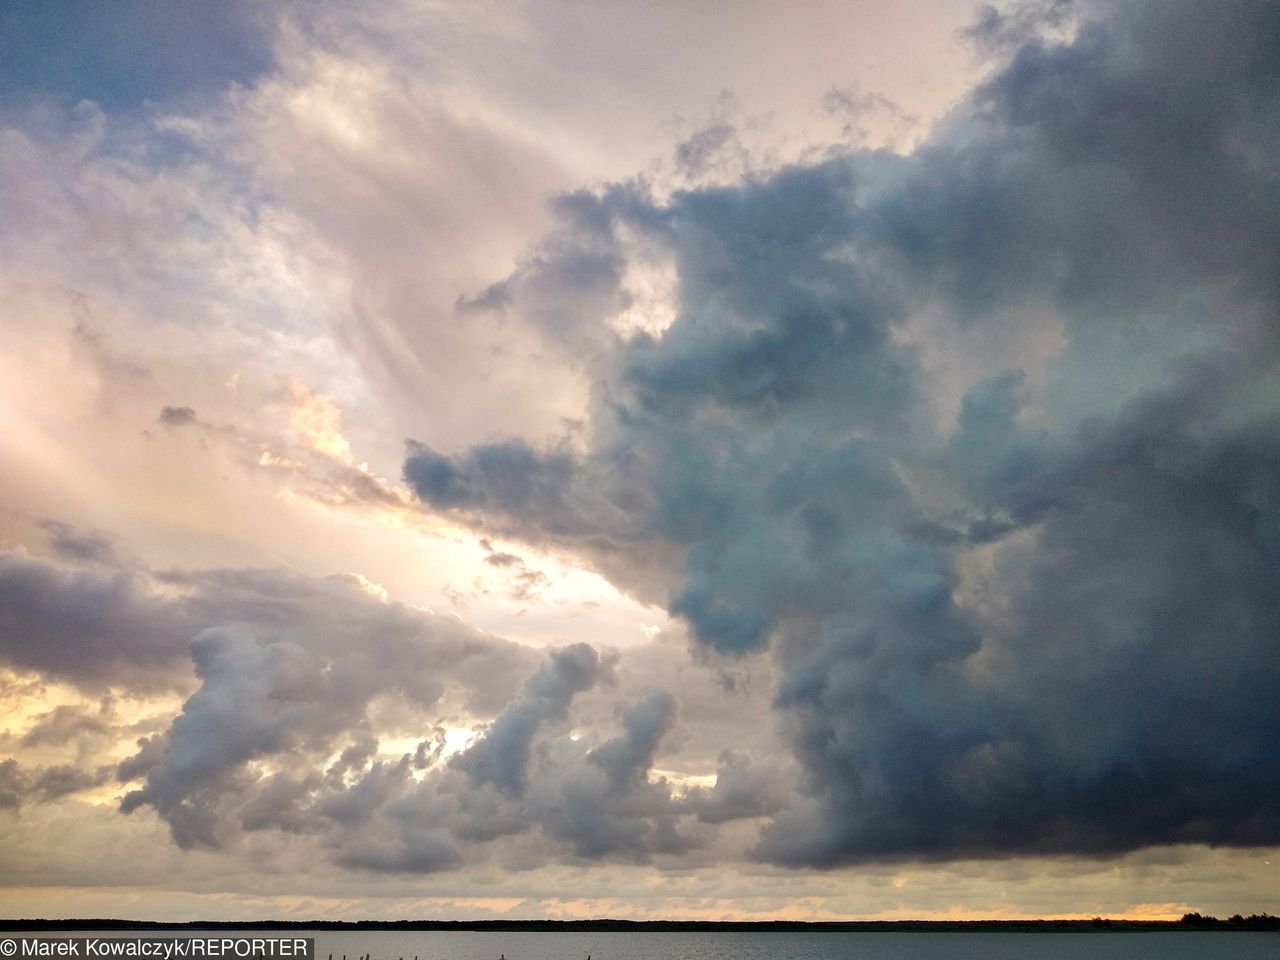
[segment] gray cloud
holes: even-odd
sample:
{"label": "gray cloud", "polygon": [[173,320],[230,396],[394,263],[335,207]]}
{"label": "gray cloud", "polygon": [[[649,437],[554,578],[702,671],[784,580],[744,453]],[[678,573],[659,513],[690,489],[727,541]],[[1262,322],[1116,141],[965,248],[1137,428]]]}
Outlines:
{"label": "gray cloud", "polygon": [[[567,452],[538,452],[522,441],[513,440],[479,446],[469,451],[463,460],[445,457],[419,444],[411,444],[405,475],[418,491],[430,491],[426,495],[432,502],[450,508],[467,509],[498,501],[515,513],[528,511],[556,526],[575,522],[563,501],[564,493],[572,478],[573,460]],[[561,515],[564,521],[552,519]]]}
{"label": "gray cloud", "polygon": [[586,859],[616,859],[646,863],[655,855],[685,853],[701,842],[688,828],[681,830],[680,817],[684,811],[673,801],[671,786],[664,778],[649,779],[657,746],[675,721],[676,703],[670,693],[658,689],[628,708],[621,717],[623,732],[590,751],[542,786],[536,815],[548,835],[567,844],[574,856]]}
{"label": "gray cloud", "polygon": [[647,778],[659,740],[669,729],[675,719],[676,703],[670,693],[661,690],[652,692],[644,699],[626,711],[622,718],[624,734],[592,751],[588,758],[605,771],[613,791],[622,792]]}
{"label": "gray cloud", "polygon": [[[511,697],[535,655],[517,645],[481,634],[453,619],[427,614],[368,595],[354,575],[311,578],[279,569],[232,568],[154,570],[97,550],[90,565],[69,565],[13,551],[0,551],[0,663],[74,683],[91,693],[113,686],[140,691],[189,690],[192,682],[192,642],[206,630],[268,636],[282,643],[305,647],[349,667],[346,690],[380,689],[400,668],[427,673],[392,684],[411,702],[432,702],[441,688],[426,668],[446,663],[465,679],[466,707],[484,713],[495,711]],[[211,640],[206,647],[211,667],[225,649]],[[355,649],[372,634],[378,637],[377,653]],[[73,535],[68,527],[57,535],[65,540]],[[84,560],[84,550],[76,550],[73,559]]]}
{"label": "gray cloud", "polygon": [[109,767],[104,767],[92,773],[67,764],[24,768],[16,759],[9,758],[0,762],[0,810],[18,811],[25,804],[33,802],[46,803],[102,785],[110,779],[111,771]]}
{"label": "gray cloud", "polygon": [[59,746],[83,736],[103,735],[111,728],[107,719],[100,715],[95,715],[79,707],[68,705],[61,705],[41,717],[22,737],[21,744],[26,747],[53,745]]}
{"label": "gray cloud", "polygon": [[[666,779],[650,777],[659,743],[675,722],[676,700],[666,691],[652,691],[621,714],[622,733],[600,744],[563,729],[572,701],[607,675],[608,666],[591,647],[580,644],[553,651],[475,742],[442,764],[443,735],[439,731],[397,760],[381,755],[365,714],[367,700],[342,689],[344,669],[317,670],[315,651],[298,644],[260,643],[247,636],[207,630],[192,643],[200,686],[163,736],[141,740],[139,753],[117,769],[119,779],[144,779],[143,787],[126,795],[121,809],[155,806],[182,847],[227,848],[246,832],[279,831],[309,837],[338,865],[377,872],[431,873],[500,858],[523,858],[527,867],[552,861],[644,860],[683,853],[706,840],[684,822],[691,816]],[[385,684],[380,695],[395,694],[394,684]]]}
{"label": "gray cloud", "polygon": [[[4,768],[4,804],[47,803],[108,781],[134,785],[120,802],[123,813],[153,808],[181,848],[230,849],[249,833],[270,831],[309,837],[318,852],[345,867],[383,872],[434,872],[515,853],[539,863],[555,859],[641,859],[686,849],[695,841],[677,829],[683,812],[666,780],[649,781],[655,753],[675,718],[675,700],[668,692],[652,692],[622,716],[623,734],[605,743],[570,735],[565,725],[574,699],[613,677],[617,659],[581,643],[552,651],[538,669],[539,653],[477,632],[463,623],[371,597],[354,577],[310,578],[279,570],[238,569],[97,571],[93,576],[126,578],[149,603],[133,602],[137,621],[174,632],[196,629],[186,646],[196,686],[175,718],[160,729],[120,725],[109,696],[96,713],[74,705],[56,708],[39,719],[20,740],[24,750],[80,744],[80,763],[32,770]],[[444,763],[445,730],[436,716],[495,717],[471,745]],[[95,750],[130,733],[139,737],[135,754],[114,767],[92,766]],[[395,760],[379,750],[387,729],[423,731],[414,749]],[[49,562],[22,558],[28,567],[49,579],[74,574]],[[87,689],[116,679],[100,671],[83,681]],[[134,659],[134,674],[156,669]],[[148,681],[135,675],[133,688],[148,689]],[[166,659],[162,676],[176,672]]]}
{"label": "gray cloud", "polygon": [[193,408],[186,406],[163,406],[158,417],[159,422],[168,426],[186,426],[196,422],[196,413]]}
{"label": "gray cloud", "polygon": [[103,534],[78,530],[68,524],[49,518],[37,520],[36,525],[47,533],[49,545],[59,557],[73,562],[90,563],[108,563],[115,560],[115,548],[111,538]]}
{"label": "gray cloud", "polygon": [[[231,795],[253,798],[252,787],[265,779],[249,769],[252,762],[272,759],[293,769],[313,767],[350,737],[356,737],[366,755],[343,753],[332,773],[340,778],[345,767],[363,769],[370,747],[375,700],[390,698],[415,718],[434,708],[449,689],[457,688],[471,709],[480,709],[493,698],[509,699],[505,678],[523,669],[533,655],[523,648],[480,633],[451,618],[425,614],[369,597],[348,577],[314,580],[272,571],[215,571],[168,576],[170,582],[197,583],[207,587],[191,605],[201,612],[215,606],[225,625],[200,631],[190,642],[190,654],[200,686],[164,735],[144,742],[139,753],[119,768],[121,781],[144,778],[143,786],[124,796],[125,813],[150,804],[168,821],[181,846],[221,846],[240,831],[227,806]],[[245,818],[257,826],[266,822],[258,812]],[[279,793],[287,779],[271,781]]]}
{"label": "gray cloud", "polygon": [[[529,728],[529,703],[534,690],[554,686],[563,693],[581,681],[581,671],[594,657],[577,648],[559,651],[530,681],[523,696],[512,704],[477,743],[416,785],[407,779],[408,757],[397,765],[375,764],[356,786],[325,801],[328,812],[341,811],[346,823],[337,860],[343,864],[381,871],[433,872],[500,855],[504,862],[530,868],[553,860],[646,862],[656,855],[684,853],[700,841],[679,826],[684,813],[666,779],[650,779],[654,751],[674,718],[675,700],[662,690],[650,694],[623,713],[623,733],[591,749],[584,740],[562,735],[541,739],[536,752],[529,752],[523,739],[513,750],[510,729],[520,723],[522,733]],[[500,761],[521,772],[520,779],[492,773]]]}
{"label": "gray cloud", "polygon": [[720,756],[714,788],[696,788],[687,795],[685,802],[702,822],[716,824],[738,819],[773,816],[789,805],[787,783],[789,771],[772,758],[755,763],[748,755],[725,749]]}
{"label": "gray cloud", "polygon": [[[734,796],[749,767],[727,760],[723,790],[690,795],[704,821],[772,813],[756,855],[784,864],[828,866],[869,859],[1121,851],[1159,843],[1263,844],[1280,841],[1276,618],[1280,445],[1274,324],[1280,244],[1274,117],[1280,98],[1277,8],[1245,0],[1208,7],[1191,3],[1083,4],[1070,40],[1046,38],[1069,25],[1062,4],[1028,5],[1009,15],[985,14],[973,33],[1000,63],[911,156],[855,151],[658,201],[634,183],[565,198],[560,229],[503,288],[503,308],[545,328],[562,294],[568,319],[547,339],[578,359],[594,381],[586,432],[548,442],[495,441],[451,455],[412,444],[403,473],[425,503],[483,528],[575,550],[613,580],[684,618],[701,649],[738,658],[767,648],[778,663],[777,714],[802,772],[803,803]],[[661,334],[616,334],[610,327],[628,234],[666,251],[677,267],[676,321]]]}
{"label": "gray cloud", "polygon": [[520,795],[525,787],[530,750],[535,736],[545,723],[563,718],[573,697],[596,683],[600,667],[598,654],[586,644],[577,644],[552,654],[550,661],[527,681],[519,697],[506,707],[482,739],[451,762],[453,766],[468,773],[476,783],[492,783],[506,793]]}
{"label": "gray cloud", "polygon": [[113,683],[149,688],[178,684],[185,676],[185,641],[195,631],[182,605],[161,600],[148,589],[145,574],[127,567],[67,567],[14,552],[0,553],[0,660],[19,670],[29,670],[94,689]]}
{"label": "gray cloud", "polygon": [[0,762],[0,809],[16,809],[21,805],[23,789],[20,767],[16,760],[10,758]]}
{"label": "gray cloud", "polygon": [[[411,444],[403,472],[424,503],[488,532],[581,556],[621,588],[682,618],[694,640],[693,663],[662,641],[619,655],[579,645],[542,656],[443,618],[368,596],[354,577],[312,578],[273,569],[153,570],[117,555],[109,538],[45,521],[52,559],[0,554],[0,659],[8,667],[81,687],[184,695],[172,724],[127,731],[138,752],[115,769],[137,831],[159,818],[183,847],[279,842],[360,870],[391,873],[610,861],[694,864],[767,821],[754,855],[788,865],[1053,853],[1105,854],[1160,843],[1257,844],[1279,840],[1275,641],[1280,462],[1276,408],[1276,13],[1260,3],[1032,5],[981,15],[971,34],[995,68],[912,155],[844,149],[780,168],[753,164],[733,127],[718,117],[676,150],[683,174],[721,182],[664,195],[641,180],[563,195],[552,206],[560,225],[509,277],[461,302],[456,327],[421,324],[450,282],[383,283],[454,233],[440,223],[485,221],[461,195],[406,208],[402,198],[424,196],[413,164],[379,179],[354,141],[310,153],[320,166],[274,173],[305,218],[334,235],[357,268],[352,347],[397,368],[408,396],[474,380],[474,358],[516,352],[494,392],[438,406],[431,444]],[[0,765],[0,806],[36,808],[103,784],[92,754],[123,730],[109,713],[62,707],[39,719],[17,746],[81,751],[76,764]],[[398,491],[364,469],[270,444],[214,419],[202,431],[156,432],[156,447],[223,436],[263,470],[298,471],[303,494],[328,504],[401,505]],[[448,447],[480,432],[455,414],[549,377],[556,397],[512,406],[514,438]],[[422,131],[415,87],[370,102],[374,126],[415,150],[440,144]],[[151,382],[163,365],[126,357],[82,323],[75,336],[105,383]],[[671,264],[672,326],[615,323],[642,307],[629,272]],[[516,598],[541,590],[545,575],[489,547],[487,561]],[[590,383],[589,408],[560,435],[529,439],[577,396],[577,376]],[[263,113],[302,89],[279,77],[242,101]],[[827,104],[857,118],[886,102],[849,88]],[[715,786],[684,791],[665,771],[708,773],[718,761]],[[446,726],[480,731],[468,748],[446,760]],[[150,423],[169,388],[156,382],[138,416]],[[192,408],[162,408],[161,424],[191,424]],[[450,369],[424,388],[413,378],[433,363]],[[456,142],[486,151],[491,138],[473,131]],[[368,438],[384,421],[355,417]],[[769,682],[776,713],[758,709]]]}

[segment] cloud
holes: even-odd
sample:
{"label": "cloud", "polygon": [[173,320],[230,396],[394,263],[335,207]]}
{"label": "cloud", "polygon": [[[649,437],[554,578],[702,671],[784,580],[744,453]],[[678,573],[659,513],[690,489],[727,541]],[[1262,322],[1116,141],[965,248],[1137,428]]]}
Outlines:
{"label": "cloud", "polygon": [[659,743],[675,722],[677,703],[667,690],[654,690],[624,711],[621,718],[623,732],[585,754],[578,763],[572,764],[551,783],[543,785],[537,814],[548,835],[568,844],[575,857],[592,860],[604,858],[646,863],[656,855],[681,855],[702,843],[702,839],[680,824],[683,812],[673,798],[671,786],[663,777],[651,779],[651,769]]}
{"label": "cloud", "polygon": [[[36,718],[18,741],[23,750],[77,749],[75,763],[36,768],[5,767],[5,805],[46,804],[115,782],[127,786],[119,807],[125,814],[153,809],[183,849],[235,850],[247,834],[296,835],[341,866],[378,872],[436,872],[501,857],[538,865],[559,859],[642,861],[687,850],[698,840],[679,828],[684,811],[667,779],[650,777],[659,743],[673,725],[677,702],[668,691],[652,691],[622,714],[622,734],[607,742],[571,735],[566,725],[574,700],[613,678],[619,656],[576,643],[541,656],[533,650],[483,634],[458,621],[406,607],[369,592],[358,577],[311,578],[276,569],[148,570],[119,559],[81,569],[16,555],[8,559],[30,578],[131,584],[120,602],[141,634],[165,638],[165,656],[154,664],[100,629],[101,614],[84,629],[78,658],[93,664],[69,673],[55,653],[36,665],[10,649],[11,665],[73,680],[89,693],[109,686],[131,691],[191,690],[176,716],[126,722],[109,695],[96,710],[63,704]],[[469,746],[447,756],[444,725],[493,716]],[[138,737],[135,752],[119,763],[102,763],[122,738]],[[65,630],[42,609],[24,615],[34,631]],[[409,734],[417,743],[401,754],[381,744]],[[589,726],[608,697],[580,714]],[[47,602],[67,599],[44,589]],[[117,668],[106,652],[124,658]]]}
{"label": "cloud", "polygon": [[46,518],[37,521],[36,525],[47,533],[49,546],[59,556],[72,562],[93,563],[109,563],[115,559],[115,549],[112,539],[104,534],[80,531],[68,524],[52,519]]}
{"label": "cloud", "polygon": [[[283,775],[321,764],[354,736],[367,743],[379,720],[378,704],[397,705],[402,715],[395,725],[421,723],[448,692],[473,711],[504,694],[504,679],[527,664],[532,654],[518,646],[482,634],[452,619],[418,612],[373,598],[350,578],[315,580],[265,571],[214,571],[180,578],[208,586],[193,606],[211,616],[216,612],[223,625],[200,630],[190,641],[190,656],[200,685],[162,736],[146,741],[138,754],[120,766],[121,781],[143,778],[143,785],[125,796],[122,807],[125,813],[150,804],[169,822],[180,845],[221,846],[240,830],[227,804],[254,802],[251,786],[268,782],[254,764],[284,764]],[[246,813],[249,822],[262,824],[262,817]],[[281,791],[286,779],[273,781]]]}
{"label": "cloud", "polygon": [[566,452],[539,453],[523,442],[514,440],[474,447],[462,462],[446,458],[419,444],[412,444],[406,466],[406,478],[434,504],[452,508],[467,508],[498,502],[513,514],[527,511],[549,520],[554,515],[568,513],[561,500],[571,477],[572,459]]}
{"label": "cloud", "polygon": [[[1265,844],[1280,841],[1275,694],[1280,442],[1274,314],[1280,304],[1274,116],[1280,95],[1275,5],[1241,0],[1214,7],[1177,3],[1024,6],[1007,15],[984,13],[975,33],[994,70],[910,155],[842,150],[732,183],[657,195],[636,181],[562,199],[559,226],[502,288],[502,310],[525,321],[582,368],[592,387],[584,429],[542,441],[494,440],[450,453],[411,443],[403,474],[425,504],[487,531],[576,552],[624,589],[666,604],[709,656],[743,659],[765,652],[777,663],[776,716],[801,771],[799,803],[770,798],[738,759],[723,763],[724,787],[688,798],[705,822],[771,815],[754,855],[780,864],[827,867],[870,860],[1117,852],[1166,843]],[[626,262],[657,248],[676,266],[672,323],[660,331],[616,329]]]}
{"label": "cloud", "polygon": [[196,414],[193,408],[184,406],[180,407],[164,406],[158,417],[159,422],[168,426],[185,426],[196,422]]}
{"label": "cloud", "polygon": [[510,794],[520,795],[525,789],[530,751],[535,736],[545,723],[563,718],[573,697],[596,683],[600,667],[597,652],[586,644],[578,644],[552,654],[551,660],[526,682],[520,696],[506,707],[482,739],[451,762],[453,766],[468,773],[476,783],[491,783]]}
{"label": "cloud", "polygon": [[0,809],[13,809],[20,806],[22,795],[22,784],[20,768],[16,760],[9,758],[0,763]]}
{"label": "cloud", "polygon": [[142,780],[142,786],[123,797],[123,812],[154,806],[183,848],[232,849],[243,834],[270,831],[311,838],[314,850],[344,867],[375,872],[430,873],[481,864],[497,857],[529,867],[559,860],[647,862],[654,856],[683,854],[706,839],[681,826],[688,815],[667,779],[650,777],[659,743],[675,721],[676,701],[668,691],[653,690],[622,713],[622,734],[596,745],[561,728],[573,700],[605,677],[609,668],[592,648],[581,643],[553,651],[472,745],[440,763],[443,739],[438,729],[396,760],[380,751],[370,706],[374,697],[404,696],[441,670],[413,672],[400,663],[381,675],[378,687],[362,689],[351,677],[359,657],[329,662],[305,643],[262,642],[243,634],[207,630],[192,641],[192,654],[201,684],[163,735],[140,741],[140,751],[116,770],[119,780]]}
{"label": "cloud", "polygon": [[790,802],[786,785],[791,775],[774,757],[754,763],[749,756],[727,749],[720,756],[714,785],[711,789],[699,787],[688,792],[685,801],[701,822],[717,824],[739,819],[774,816]]}
{"label": "cloud", "polygon": [[90,773],[70,765],[55,765],[26,769],[15,759],[8,758],[0,763],[0,810],[16,811],[25,804],[32,802],[49,803],[65,796],[78,793],[106,782],[110,776],[110,770],[106,768]]}
{"label": "cloud", "polygon": [[76,683],[93,690],[115,683],[149,689],[173,685],[185,676],[185,642],[192,632],[192,623],[181,603],[170,603],[153,593],[144,575],[128,567],[68,567],[13,552],[0,552],[0,602],[5,612],[0,618],[0,660],[10,667]]}
{"label": "cloud", "polygon": [[[996,903],[1009,876],[1091,892],[1102,880],[1086,860],[1027,861],[1043,853],[1099,855],[1155,844],[1256,844],[1276,841],[1276,559],[1275,13],[1259,3],[1122,5],[1087,1],[984,10],[970,33],[991,72],[910,154],[871,150],[933,108],[907,91],[901,108],[845,75],[809,73],[826,50],[843,66],[899,44],[832,9],[811,28],[784,10],[706,30],[697,11],[620,9],[601,18],[550,5],[512,18],[410,5],[287,8],[271,39],[273,73],[235,35],[252,20],[234,5],[211,20],[216,70],[161,70],[190,18],[166,16],[132,37],[157,40],[143,68],[160,106],[116,88],[71,111],[28,109],[3,138],[6,272],[8,378],[6,491],[43,522],[45,545],[0,555],[0,663],[49,700],[4,741],[22,756],[0,766],[6,861],[29,884],[135,883],[135,850],[152,850],[182,890],[301,890],[417,902],[423,891],[511,892],[589,886],[599,897],[559,909],[669,909],[684,895],[704,911],[948,909],[979,883]],[[673,159],[623,183],[667,111],[715,91],[744,64],[789,63],[750,82],[821,96],[839,145],[774,144],[756,95],[680,129]],[[572,619],[577,559],[681,621],[673,626],[635,604],[617,615]],[[445,576],[462,581],[480,571],[468,616],[529,641],[593,643],[533,651],[388,597],[433,602]],[[503,541],[501,552],[414,512],[385,474],[410,423],[420,425],[403,470],[425,505]],[[1238,869],[1234,895],[1264,870],[1200,846],[1141,855]],[[833,882],[739,864],[746,855],[793,867],[861,865]],[[328,569],[335,534],[352,575],[325,578],[261,564]],[[495,620],[500,595],[550,626]],[[960,858],[964,866],[930,875],[901,861]],[[537,195],[584,181],[595,184],[536,210]],[[226,90],[211,112],[160,115],[206,98]],[[119,788],[132,815],[90,805]],[[637,85],[635,50],[663,68]],[[546,239],[518,260],[524,238],[554,220]],[[882,13],[900,27],[920,12],[906,3]],[[109,515],[128,540],[92,531]],[[1028,893],[1029,913],[1061,909]],[[125,706],[92,708],[109,689]]]}
{"label": "cloud", "polygon": [[103,716],[97,716],[77,706],[61,705],[39,718],[21,738],[22,746],[29,747],[55,745],[59,746],[83,736],[104,735],[110,728]]}

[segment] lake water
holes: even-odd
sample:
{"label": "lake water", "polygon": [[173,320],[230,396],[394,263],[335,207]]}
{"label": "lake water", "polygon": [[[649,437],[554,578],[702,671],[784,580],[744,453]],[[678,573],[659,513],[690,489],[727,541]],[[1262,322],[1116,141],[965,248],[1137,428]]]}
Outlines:
{"label": "lake water", "polygon": [[375,960],[500,960],[605,960],[1259,960],[1280,960],[1280,932],[1127,932],[1037,933],[980,931],[928,932],[544,932],[306,932],[316,938],[317,960],[355,959],[369,952]]}
{"label": "lake water", "polygon": [[255,931],[198,931],[172,930],[47,933],[38,936],[166,937],[227,936],[314,937],[317,960],[358,960],[371,953],[371,960],[573,960],[691,960],[1260,960],[1280,960],[1280,932],[1139,931],[1115,932],[1044,933],[973,931],[929,932],[653,932],[534,932],[372,931],[340,932],[299,930]]}

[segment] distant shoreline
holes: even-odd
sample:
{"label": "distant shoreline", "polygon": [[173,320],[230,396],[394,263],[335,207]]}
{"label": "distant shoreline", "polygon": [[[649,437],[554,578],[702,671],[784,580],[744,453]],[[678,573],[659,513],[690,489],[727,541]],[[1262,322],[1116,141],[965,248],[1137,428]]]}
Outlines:
{"label": "distant shoreline", "polygon": [[164,922],[111,919],[0,919],[0,932],[48,932],[154,930],[284,930],[417,932],[424,931],[495,932],[614,932],[625,931],[648,932],[883,932],[944,931],[1079,932],[1128,931],[1280,931],[1280,917],[1264,915],[1228,920],[1192,915],[1176,921],[1095,918],[1090,920],[1043,919],[1035,920],[761,921],[637,921],[610,919],[578,920],[497,920],[451,921],[427,920],[382,921],[281,920]]}

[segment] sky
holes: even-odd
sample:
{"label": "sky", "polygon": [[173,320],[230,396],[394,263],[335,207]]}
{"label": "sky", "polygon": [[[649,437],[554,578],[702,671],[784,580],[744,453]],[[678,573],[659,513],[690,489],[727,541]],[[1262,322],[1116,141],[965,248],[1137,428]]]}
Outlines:
{"label": "sky", "polygon": [[221,4],[12,0],[0,6],[0,915],[161,919],[1167,917],[1280,911],[1280,5],[1262,0],[1032,0],[985,7],[957,0],[640,3],[319,0]]}

